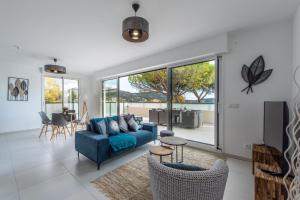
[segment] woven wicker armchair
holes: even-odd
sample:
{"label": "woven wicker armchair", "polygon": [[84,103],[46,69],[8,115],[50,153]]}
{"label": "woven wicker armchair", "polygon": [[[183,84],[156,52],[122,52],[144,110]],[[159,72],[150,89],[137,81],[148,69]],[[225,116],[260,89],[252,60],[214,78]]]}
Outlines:
{"label": "woven wicker armchair", "polygon": [[222,200],[225,188],[228,175],[228,167],[225,161],[221,160],[217,160],[214,164],[211,169],[202,171],[190,171],[180,170],[168,167],[160,163],[152,157],[150,155],[148,158],[149,173],[150,171],[151,187],[152,191],[154,200],[218,200]]}

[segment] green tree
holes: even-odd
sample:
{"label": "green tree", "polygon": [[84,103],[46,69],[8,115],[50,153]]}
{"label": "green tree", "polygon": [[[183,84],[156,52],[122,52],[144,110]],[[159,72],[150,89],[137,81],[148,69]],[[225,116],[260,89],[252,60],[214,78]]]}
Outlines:
{"label": "green tree", "polygon": [[62,93],[61,86],[54,78],[50,78],[48,77],[46,78],[45,79],[45,88],[44,92],[45,100],[46,103],[54,103],[61,102],[62,100]]}
{"label": "green tree", "polygon": [[215,68],[214,64],[210,64],[209,62],[202,62],[204,63],[200,63],[187,66],[185,68],[186,73],[190,73],[190,77],[188,83],[188,91],[193,93],[197,99],[198,102],[201,102],[207,95],[208,94],[214,90],[215,82]]}
{"label": "green tree", "polygon": [[159,70],[155,71],[152,71],[135,75],[130,75],[128,78],[129,83],[134,87],[138,89],[143,92],[146,91],[156,92],[161,93],[165,95],[167,95],[167,74],[166,70]]}
{"label": "green tree", "polygon": [[[182,67],[174,68],[173,70],[172,85],[173,101],[180,103],[184,102],[184,93],[190,92],[194,94],[198,102],[205,98],[206,95],[214,89],[215,75],[215,71],[214,64],[210,64],[209,62],[194,64]],[[168,85],[167,74],[167,70],[163,69],[165,70],[160,70],[133,75],[129,76],[128,80],[131,85],[141,91],[156,92],[167,95]]]}
{"label": "green tree", "polygon": [[[129,76],[128,80],[130,84],[134,87],[138,89],[142,92],[155,92],[160,93],[167,96],[168,86],[167,74],[167,70],[163,69],[164,70],[158,70]],[[185,81],[188,77],[184,77],[181,79],[177,78],[173,78],[173,97],[176,102],[181,102],[183,98],[181,97],[186,93],[187,89],[187,85],[188,86]],[[186,74],[182,74],[183,77]],[[173,77],[178,77],[177,75]]]}

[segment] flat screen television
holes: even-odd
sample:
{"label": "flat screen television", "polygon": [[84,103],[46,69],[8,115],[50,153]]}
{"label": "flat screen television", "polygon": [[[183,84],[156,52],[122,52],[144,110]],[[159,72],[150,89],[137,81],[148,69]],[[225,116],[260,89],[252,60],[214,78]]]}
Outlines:
{"label": "flat screen television", "polygon": [[[282,158],[285,151],[288,147],[288,138],[285,131],[287,126],[289,122],[289,112],[288,107],[286,102],[282,101],[265,101],[264,104],[264,133],[263,137],[264,143],[266,146],[275,148],[282,153]],[[280,163],[282,170],[282,175],[286,174],[288,170],[288,165],[285,160],[286,159],[282,159],[282,162]]]}

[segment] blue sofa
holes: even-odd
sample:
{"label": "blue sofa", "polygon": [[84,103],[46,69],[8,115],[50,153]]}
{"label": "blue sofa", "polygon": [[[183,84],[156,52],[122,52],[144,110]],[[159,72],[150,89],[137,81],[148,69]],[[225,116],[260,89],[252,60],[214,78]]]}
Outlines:
{"label": "blue sofa", "polygon": [[127,150],[135,148],[155,140],[157,139],[157,125],[150,123],[143,123],[142,128],[135,132],[130,131],[125,133],[121,132],[115,135],[110,136],[106,136],[97,132],[96,123],[104,119],[107,124],[109,118],[119,121],[117,116],[106,118],[97,118],[91,119],[89,124],[87,130],[77,131],[75,135],[75,148],[78,153],[79,158],[79,153],[96,162],[98,170],[100,169],[100,164],[104,161]]}

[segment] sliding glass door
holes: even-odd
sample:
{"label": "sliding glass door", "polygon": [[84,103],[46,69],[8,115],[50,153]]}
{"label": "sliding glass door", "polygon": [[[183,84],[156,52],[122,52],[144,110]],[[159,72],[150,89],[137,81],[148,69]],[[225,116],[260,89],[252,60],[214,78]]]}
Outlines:
{"label": "sliding glass door", "polygon": [[51,118],[52,113],[59,113],[63,112],[63,109],[71,110],[75,110],[75,112],[78,118],[79,112],[79,81],[74,79],[67,79],[59,77],[45,77],[44,91],[45,107],[45,111],[50,118]]}
{"label": "sliding glass door", "polygon": [[172,119],[171,121],[173,130],[177,136],[190,140],[207,144],[214,145],[215,143],[215,111],[216,101],[215,88],[216,83],[215,78],[216,72],[215,62],[214,60],[172,68],[172,92],[171,96],[172,102],[172,108],[171,113]]}
{"label": "sliding glass door", "polygon": [[112,80],[107,80],[103,81],[103,86],[102,84],[103,90],[102,88],[103,100],[103,116],[111,116],[118,115],[118,107],[117,103],[118,97],[118,79],[110,79]]}
{"label": "sliding glass door", "polygon": [[109,80],[103,80],[103,116],[107,116],[127,114],[133,114],[146,122],[158,123],[158,131],[166,129],[171,129],[175,132],[175,136],[181,137],[191,141],[194,141],[210,145],[217,145],[217,102],[217,60],[213,59],[186,65],[168,66],[165,68],[124,76]]}

